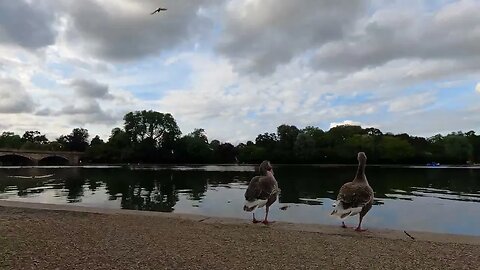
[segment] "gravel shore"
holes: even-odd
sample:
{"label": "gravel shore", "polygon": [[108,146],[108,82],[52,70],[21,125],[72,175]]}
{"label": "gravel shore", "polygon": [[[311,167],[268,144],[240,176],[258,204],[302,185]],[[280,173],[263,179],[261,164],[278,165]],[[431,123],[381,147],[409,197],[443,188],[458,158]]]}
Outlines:
{"label": "gravel shore", "polygon": [[[302,229],[295,226],[284,226],[277,224],[270,226],[248,224],[244,222],[218,222],[213,219],[182,218],[174,215],[150,215],[123,213],[98,213],[75,211],[62,211],[8,207],[0,206],[0,269],[203,269],[471,269],[480,269],[480,245],[476,244],[455,243],[455,236],[437,238],[448,241],[410,239],[401,232],[397,237],[385,237],[380,233],[355,233],[350,229],[342,230],[338,228],[332,229],[328,232],[314,231],[307,226]],[[403,240],[399,235],[405,236]]]}

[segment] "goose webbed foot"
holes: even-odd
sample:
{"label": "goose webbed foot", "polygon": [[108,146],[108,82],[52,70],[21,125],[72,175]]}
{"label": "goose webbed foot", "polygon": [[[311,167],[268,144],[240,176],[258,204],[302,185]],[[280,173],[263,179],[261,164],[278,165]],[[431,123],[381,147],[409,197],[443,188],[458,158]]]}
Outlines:
{"label": "goose webbed foot", "polygon": [[253,212],[253,216],[252,223],[255,224],[262,222],[260,221],[255,218],[255,214]]}
{"label": "goose webbed foot", "polygon": [[261,222],[265,225],[269,225],[275,223],[275,221],[271,221],[265,220]]}
{"label": "goose webbed foot", "polygon": [[358,227],[354,230],[357,232],[363,232],[367,231],[367,229],[363,229],[360,227]]}
{"label": "goose webbed foot", "polygon": [[354,230],[357,232],[362,232],[366,231],[366,229],[362,229],[361,227],[364,215],[366,214],[362,213],[364,214],[361,213],[359,217],[359,223],[356,229]]}

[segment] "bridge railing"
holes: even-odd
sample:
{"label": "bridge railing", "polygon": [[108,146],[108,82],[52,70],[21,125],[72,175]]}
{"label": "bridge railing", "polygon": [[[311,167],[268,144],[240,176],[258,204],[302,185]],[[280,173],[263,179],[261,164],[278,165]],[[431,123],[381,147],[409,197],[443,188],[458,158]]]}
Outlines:
{"label": "bridge railing", "polygon": [[22,153],[36,153],[41,154],[39,153],[46,154],[54,154],[58,153],[76,155],[82,155],[86,152],[68,151],[64,151],[60,150],[56,151],[44,150],[32,150],[24,149],[4,148],[0,148],[0,152]]}

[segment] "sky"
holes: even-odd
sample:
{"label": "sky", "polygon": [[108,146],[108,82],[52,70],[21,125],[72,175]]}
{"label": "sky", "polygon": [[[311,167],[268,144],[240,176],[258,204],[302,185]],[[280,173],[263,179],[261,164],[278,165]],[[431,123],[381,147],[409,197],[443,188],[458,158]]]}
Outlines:
{"label": "sky", "polygon": [[[340,124],[355,124],[378,128],[385,132],[402,133],[426,137],[458,131],[480,130],[480,0],[451,1],[391,0],[157,0],[0,0],[0,131],[12,131],[22,134],[27,130],[39,130],[52,140],[76,127],[88,128],[91,137],[99,135],[106,140],[114,127],[122,127],[125,113],[137,110],[153,110],[173,114],[183,134],[188,134],[195,128],[203,128],[209,138],[234,143],[254,139],[258,134],[275,131],[281,123],[299,127],[316,126],[326,130]],[[153,16],[149,14],[159,6],[169,9]]]}

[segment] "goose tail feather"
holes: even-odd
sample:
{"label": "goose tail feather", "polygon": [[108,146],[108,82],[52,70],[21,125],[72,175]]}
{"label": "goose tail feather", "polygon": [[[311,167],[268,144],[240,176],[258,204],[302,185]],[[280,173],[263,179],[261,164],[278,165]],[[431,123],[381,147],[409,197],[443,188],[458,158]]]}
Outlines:
{"label": "goose tail feather", "polygon": [[341,219],[343,219],[349,216],[353,216],[359,214],[362,210],[363,207],[362,206],[350,208],[345,208],[343,202],[342,202],[338,200],[333,204],[334,209],[331,213],[331,215],[339,217]]}
{"label": "goose tail feather", "polygon": [[244,204],[244,211],[250,212],[254,210],[256,207],[260,208],[266,205],[267,201],[268,200],[255,199],[257,200],[251,201],[246,200]]}

